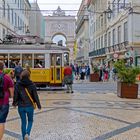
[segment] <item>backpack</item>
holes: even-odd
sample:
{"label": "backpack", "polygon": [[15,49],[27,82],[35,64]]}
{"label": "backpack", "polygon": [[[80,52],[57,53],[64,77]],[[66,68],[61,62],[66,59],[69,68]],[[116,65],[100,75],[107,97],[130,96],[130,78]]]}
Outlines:
{"label": "backpack", "polygon": [[20,76],[20,75],[23,70],[21,66],[17,66],[16,68],[15,66],[15,76]]}
{"label": "backpack", "polygon": [[0,74],[0,99],[3,99],[4,97],[4,88],[3,90],[4,82],[4,74],[2,74],[4,73]]}

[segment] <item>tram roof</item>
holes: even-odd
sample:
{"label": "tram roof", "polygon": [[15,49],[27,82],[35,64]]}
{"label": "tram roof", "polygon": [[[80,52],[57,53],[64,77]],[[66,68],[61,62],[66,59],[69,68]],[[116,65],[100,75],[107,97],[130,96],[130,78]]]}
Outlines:
{"label": "tram roof", "polygon": [[52,44],[51,45],[49,44],[0,44],[0,50],[57,50],[70,51],[69,48],[63,46],[59,46],[55,44],[56,45]]}

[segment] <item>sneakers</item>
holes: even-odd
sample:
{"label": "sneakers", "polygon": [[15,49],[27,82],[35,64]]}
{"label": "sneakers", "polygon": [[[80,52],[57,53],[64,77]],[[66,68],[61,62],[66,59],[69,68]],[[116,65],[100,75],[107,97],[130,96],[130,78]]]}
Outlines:
{"label": "sneakers", "polygon": [[29,140],[29,135],[27,134],[24,136],[24,140]]}
{"label": "sneakers", "polygon": [[73,91],[69,92],[70,91],[66,91],[66,93],[75,93]]}

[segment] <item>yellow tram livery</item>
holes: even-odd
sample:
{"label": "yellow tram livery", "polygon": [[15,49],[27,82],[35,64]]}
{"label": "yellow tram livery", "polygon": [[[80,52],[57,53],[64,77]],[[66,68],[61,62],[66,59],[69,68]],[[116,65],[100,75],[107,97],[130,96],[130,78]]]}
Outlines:
{"label": "yellow tram livery", "polygon": [[66,47],[58,46],[55,44],[21,44],[23,45],[15,44],[1,44],[0,47],[0,60],[4,62],[5,63],[5,67],[9,68],[14,69],[15,65],[15,62],[19,61],[24,69],[28,64],[28,67],[30,67],[31,73],[31,80],[38,85],[58,86],[62,86],[63,84],[63,79],[64,75],[63,74],[64,66],[69,60],[69,49]]}

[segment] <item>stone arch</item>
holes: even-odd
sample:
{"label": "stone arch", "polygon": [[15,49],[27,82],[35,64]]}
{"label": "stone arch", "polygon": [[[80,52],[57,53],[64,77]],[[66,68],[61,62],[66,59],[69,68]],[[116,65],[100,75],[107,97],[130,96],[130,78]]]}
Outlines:
{"label": "stone arch", "polygon": [[[59,35],[62,36],[63,42],[65,40],[64,44],[67,44],[67,38],[65,34],[61,32],[57,32],[56,34],[55,32],[51,38],[51,40],[52,42],[54,38],[58,35],[59,37]],[[55,41],[55,43],[56,43],[56,42]]]}
{"label": "stone arch", "polygon": [[[45,17],[45,42],[51,42],[54,37],[55,36],[60,34],[61,35],[65,37],[66,41],[66,48],[67,46],[70,50],[70,61],[73,62],[75,55],[72,54],[76,53],[74,51],[75,32],[75,27],[76,27],[75,25],[76,21],[75,16],[70,16],[65,15],[65,11],[63,9],[62,11],[60,7],[59,7],[52,13],[54,14]],[[60,42],[61,44],[61,41]]]}

